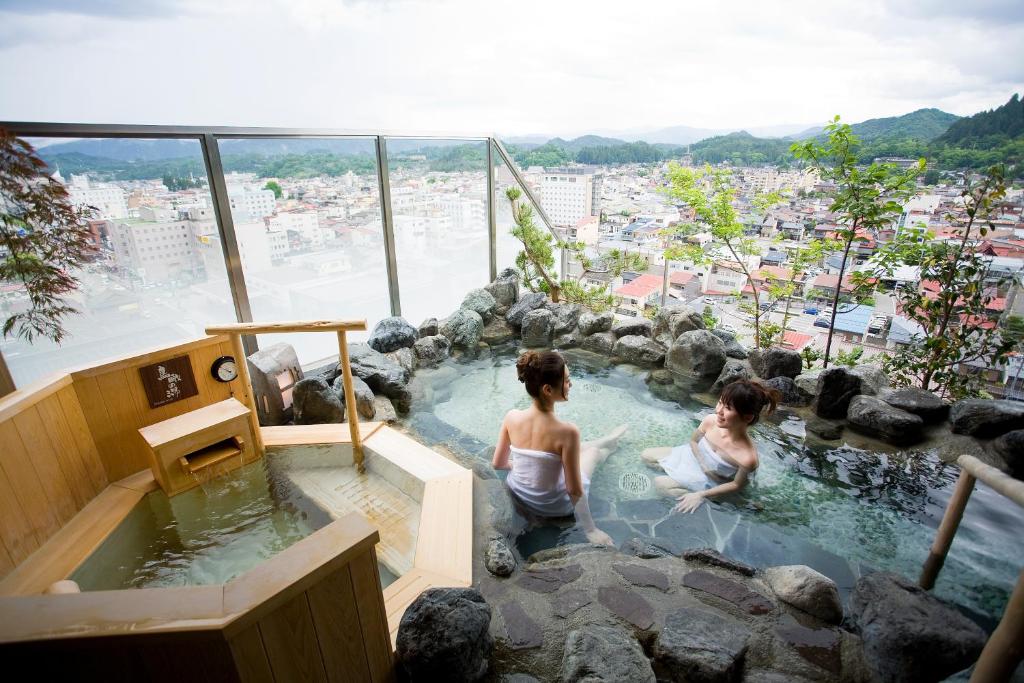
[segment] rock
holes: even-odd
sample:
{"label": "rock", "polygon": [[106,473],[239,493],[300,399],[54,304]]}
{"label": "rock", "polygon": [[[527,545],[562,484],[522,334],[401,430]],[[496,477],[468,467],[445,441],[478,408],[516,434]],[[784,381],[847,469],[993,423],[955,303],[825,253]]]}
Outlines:
{"label": "rock", "polygon": [[578,332],[574,331],[557,336],[552,340],[552,349],[565,349],[574,348],[580,345],[581,338]]}
{"label": "rock", "polygon": [[710,332],[722,340],[725,345],[725,350],[727,357],[743,360],[748,358],[749,354],[747,350],[737,339],[735,333],[720,329],[714,329]]}
{"label": "rock", "polygon": [[491,609],[480,593],[473,588],[431,588],[424,591],[407,609],[401,620],[396,643],[396,660],[411,682],[441,680],[480,681],[487,672],[493,640],[489,632]]}
{"label": "rock", "polygon": [[420,367],[429,367],[434,366],[446,359],[450,356],[451,342],[446,336],[438,334],[421,338],[413,345],[413,351]]}
{"label": "rock", "polygon": [[553,593],[563,586],[573,582],[582,576],[582,570],[578,563],[561,567],[535,568],[527,568],[517,581],[518,585],[529,590],[540,593]]}
{"label": "rock", "polygon": [[669,590],[669,578],[665,573],[648,567],[632,564],[613,564],[612,569],[632,585],[640,587],[653,587],[666,592]]}
{"label": "rock", "polygon": [[373,400],[375,415],[375,420],[381,422],[393,422],[397,420],[397,414],[393,405],[388,397],[382,396],[375,396]]}
{"label": "rock", "polygon": [[514,338],[516,334],[515,330],[503,319],[499,318],[494,318],[485,326],[482,332],[481,340],[490,345],[500,344],[508,341]]}
{"label": "rock", "polygon": [[613,333],[609,332],[599,332],[586,337],[582,342],[581,348],[590,351],[604,355],[611,355],[616,340]]}
{"label": "rock", "polygon": [[422,322],[418,329],[418,334],[420,338],[432,336],[439,334],[438,322],[437,318],[431,317]]}
{"label": "rock", "polygon": [[509,643],[512,650],[535,648],[543,645],[543,633],[541,627],[532,619],[526,613],[522,606],[517,602],[506,602],[499,606],[499,612],[505,625]]}
{"label": "rock", "polygon": [[850,600],[851,621],[859,628],[866,658],[880,680],[886,683],[900,681],[939,681],[965,668],[977,659],[986,641],[986,633],[971,620],[915,584],[894,573],[878,572],[857,579]]}
{"label": "rock", "polygon": [[552,312],[553,318],[553,335],[559,335],[569,333],[575,330],[583,310],[579,304],[569,303],[548,303],[547,308]]}
{"label": "rock", "polygon": [[660,680],[681,682],[700,681],[709,683],[730,682],[739,679],[751,632],[746,626],[704,609],[685,608],[667,615],[664,627],[658,635],[653,648],[654,667]]}
{"label": "rock", "polygon": [[852,374],[858,376],[861,380],[861,391],[862,395],[875,396],[881,391],[889,387],[890,383],[888,378],[880,368],[876,366],[868,364],[858,365],[851,369]]}
{"label": "rock", "polygon": [[786,377],[793,379],[800,374],[802,367],[802,357],[796,351],[774,347],[763,350],[754,350],[748,355],[751,365],[757,375],[764,379],[771,379],[777,377]]}
{"label": "rock", "polygon": [[586,337],[596,333],[609,332],[612,328],[614,321],[614,314],[610,311],[606,311],[602,313],[598,314],[587,311],[581,314],[578,324],[579,330],[582,335]]}
{"label": "rock", "polygon": [[502,271],[496,279],[484,287],[487,292],[491,294],[499,306],[512,307],[518,298],[518,273],[513,269],[509,268]]}
{"label": "rock", "polygon": [[407,384],[410,373],[393,359],[370,348],[364,344],[351,344],[350,349],[350,359],[353,374],[366,382],[376,395],[384,395],[391,399],[395,408],[402,413],[408,412],[411,402],[411,396]]}
{"label": "rock", "polygon": [[794,380],[784,376],[780,376],[764,381],[765,386],[778,390],[781,395],[781,403],[785,405],[798,407],[810,405],[810,401],[804,394],[797,389]]}
{"label": "rock", "polygon": [[697,548],[687,550],[682,554],[682,558],[688,562],[718,567],[739,573],[746,576],[751,577],[755,575],[755,569],[751,566],[728,557],[711,548]]}
{"label": "rock", "polygon": [[748,363],[735,359],[727,359],[718,377],[712,386],[710,390],[713,395],[721,393],[725,386],[739,379],[752,379],[754,374]]}
{"label": "rock", "polygon": [[675,557],[679,556],[680,552],[676,545],[667,539],[646,538],[634,537],[624,542],[619,549],[622,553],[638,557],[642,559],[652,559],[664,557]]}
{"label": "rock", "polygon": [[696,570],[688,573],[684,576],[682,582],[683,586],[707,593],[715,596],[733,604],[741,610],[753,615],[766,614],[772,610],[773,604],[766,598],[758,593],[750,590],[738,582],[723,578],[709,572],[701,570]]}
{"label": "rock", "polygon": [[541,308],[526,313],[522,320],[521,339],[524,346],[528,348],[547,348],[550,344],[553,328],[553,315],[549,310]]}
{"label": "rock", "polygon": [[835,367],[822,370],[819,375],[816,390],[817,396],[814,404],[815,412],[819,417],[828,418],[845,418],[850,402],[860,391],[860,378],[854,375],[844,368]]}
{"label": "rock", "polygon": [[818,380],[820,375],[823,370],[820,368],[813,368],[815,369],[805,370],[794,379],[795,387],[809,400],[813,400],[817,396],[818,388]]}
{"label": "rock", "polygon": [[564,619],[580,608],[593,602],[589,591],[574,589],[568,589],[563,591],[559,591],[554,597],[552,601],[552,610],[555,615]]}
{"label": "rock", "polygon": [[640,683],[655,683],[655,676],[650,663],[639,643],[626,629],[619,627],[588,624],[585,629],[570,631],[566,637],[560,680],[564,683],[616,683],[624,681]]}
{"label": "rock", "polygon": [[826,440],[835,440],[840,438],[844,429],[843,423],[824,419],[816,417],[812,417],[806,421],[805,426],[806,430],[811,432]]}
{"label": "rock", "polygon": [[367,343],[371,348],[381,353],[387,353],[412,346],[419,336],[419,331],[403,318],[398,316],[391,316],[383,319],[377,323],[370,336]]}
{"label": "rock", "polygon": [[774,629],[775,635],[789,647],[796,651],[804,660],[833,674],[838,674],[843,670],[842,651],[842,638],[838,629],[830,628],[809,628],[794,620],[782,622]]}
{"label": "rock", "polygon": [[804,565],[770,567],[764,570],[764,577],[774,593],[781,601],[831,624],[839,624],[843,617],[843,610],[836,584],[830,579],[811,568]]}
{"label": "rock", "polygon": [[950,410],[950,420],[954,433],[965,434],[981,438],[989,438],[1001,435],[1010,431],[1024,428],[1024,403],[1006,400],[965,399],[954,403]]}
{"label": "rock", "polygon": [[850,425],[859,431],[879,437],[888,442],[898,445],[908,445],[918,442],[922,437],[923,421],[921,417],[896,408],[873,396],[858,395],[851,400],[846,417]]}
{"label": "rock", "polygon": [[513,573],[517,565],[515,558],[505,542],[500,539],[493,539],[489,543],[485,552],[485,565],[488,571],[497,576],[508,576]]}
{"label": "rock", "polygon": [[334,390],[324,380],[317,378],[305,378],[295,383],[293,390],[293,412],[295,424],[307,425],[311,424],[340,423],[344,421],[345,410],[342,404]]}
{"label": "rock", "polygon": [[530,292],[525,294],[514,304],[510,307],[505,320],[512,326],[517,328],[521,326],[523,318],[528,312],[544,307],[548,299],[546,295],[542,292]]}
{"label": "rock", "polygon": [[667,333],[673,339],[686,332],[696,330],[704,330],[706,326],[702,315],[688,306],[677,306],[665,306],[659,310],[655,317],[652,332],[655,337],[663,333]]}
{"label": "rock", "polygon": [[[366,420],[370,420],[374,419],[376,412],[374,401],[374,394],[366,382],[357,376],[353,376],[352,381],[358,415]],[[345,398],[343,380],[343,376],[339,376],[334,382],[333,387],[343,405],[345,404]]]}
{"label": "rock", "polygon": [[483,318],[474,311],[461,308],[444,322],[439,332],[447,337],[452,343],[452,347],[466,350],[475,350],[481,339],[483,328]]}
{"label": "rock", "polygon": [[661,385],[673,384],[673,378],[671,372],[663,368],[659,368],[651,371],[647,378],[647,382],[652,382]]}
{"label": "rock", "polygon": [[605,587],[598,588],[598,601],[612,613],[632,624],[640,630],[649,630],[654,624],[654,609],[638,592],[618,587]]}
{"label": "rock", "polygon": [[410,375],[414,372],[417,366],[417,358],[412,348],[402,348],[395,351],[385,354],[386,357],[396,362]]}
{"label": "rock", "polygon": [[644,367],[660,365],[665,359],[665,349],[659,344],[648,337],[640,335],[627,335],[620,338],[613,344],[612,355],[624,362]]}
{"label": "rock", "polygon": [[704,329],[683,332],[673,343],[667,352],[666,367],[674,373],[689,377],[714,377],[721,372],[726,362],[726,357],[722,340]]}
{"label": "rock", "polygon": [[627,336],[640,336],[652,338],[653,325],[651,321],[645,318],[635,318],[617,322],[613,325],[612,332],[619,338]]}
{"label": "rock", "polygon": [[495,297],[485,289],[482,288],[478,289],[474,289],[466,294],[459,308],[471,310],[479,314],[484,321],[488,321],[493,317],[497,304]]}
{"label": "rock", "polygon": [[708,330],[713,334],[719,338],[724,342],[732,341],[736,339],[736,333],[726,330],[719,328],[714,329]]}
{"label": "rock", "polygon": [[925,424],[935,424],[944,421],[949,415],[950,405],[932,393],[915,387],[907,387],[896,389],[881,389],[876,396],[892,406],[921,417]]}
{"label": "rock", "polygon": [[994,440],[993,447],[998,454],[1002,456],[1007,465],[1011,475],[1019,479],[1024,479],[1024,430],[1014,430],[1003,435]]}

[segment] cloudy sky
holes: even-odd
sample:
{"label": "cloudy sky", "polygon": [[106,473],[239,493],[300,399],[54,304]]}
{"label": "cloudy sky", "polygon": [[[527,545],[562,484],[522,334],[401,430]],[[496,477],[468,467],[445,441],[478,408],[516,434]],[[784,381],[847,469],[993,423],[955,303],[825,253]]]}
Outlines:
{"label": "cloudy sky", "polygon": [[1013,92],[1024,92],[1024,3],[1020,0],[897,0],[749,2],[518,0],[512,3],[475,0],[0,0],[0,120],[309,127],[426,131],[575,134],[598,131],[633,131],[676,125],[718,128],[821,123],[836,113],[851,122],[933,106],[962,116],[1003,104]]}

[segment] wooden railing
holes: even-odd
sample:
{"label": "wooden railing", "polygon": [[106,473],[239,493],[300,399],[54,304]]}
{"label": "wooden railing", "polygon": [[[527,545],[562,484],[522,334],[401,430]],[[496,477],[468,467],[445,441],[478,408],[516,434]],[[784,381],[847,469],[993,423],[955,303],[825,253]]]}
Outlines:
{"label": "wooden railing", "polygon": [[[1024,507],[1024,481],[1016,479],[970,455],[960,455],[957,461],[961,468],[961,473],[944,515],[919,581],[920,585],[928,591],[933,588],[958,528],[976,481],[980,480],[1011,501]],[[1008,681],[1024,657],[1024,570],[1022,570],[999,624],[988,640],[976,664],[970,682],[975,683],[994,683]]]}

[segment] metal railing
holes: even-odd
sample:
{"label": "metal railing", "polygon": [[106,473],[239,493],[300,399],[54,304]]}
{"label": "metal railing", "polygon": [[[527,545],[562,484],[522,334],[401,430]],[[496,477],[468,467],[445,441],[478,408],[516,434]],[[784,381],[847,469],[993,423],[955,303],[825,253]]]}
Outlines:
{"label": "metal railing", "polygon": [[[247,139],[315,139],[319,140],[360,139],[373,142],[376,160],[378,197],[383,234],[383,244],[391,315],[402,315],[402,307],[387,149],[388,139],[486,142],[486,208],[490,280],[497,276],[497,222],[495,166],[497,161],[506,167],[514,181],[533,204],[544,227],[557,239],[551,221],[504,146],[494,134],[444,134],[435,132],[381,131],[364,131],[340,129],[223,127],[15,122],[0,122],[0,126],[21,137],[68,138],[122,138],[194,140],[199,143],[208,180],[208,185],[236,318],[240,324],[254,321],[221,155],[220,141]],[[0,396],[7,389],[13,390],[13,383],[4,381],[10,375],[0,352]],[[243,339],[245,351],[249,355],[259,349],[255,337],[247,334]]]}

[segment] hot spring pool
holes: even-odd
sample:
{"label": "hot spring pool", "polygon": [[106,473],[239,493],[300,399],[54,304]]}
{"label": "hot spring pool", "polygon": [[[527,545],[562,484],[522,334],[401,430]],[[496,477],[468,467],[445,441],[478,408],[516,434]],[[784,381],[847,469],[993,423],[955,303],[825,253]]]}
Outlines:
{"label": "hot spring pool", "polygon": [[[858,575],[875,570],[895,571],[916,581],[958,474],[958,468],[941,462],[934,452],[890,449],[875,443],[870,451],[805,435],[802,419],[784,409],[751,429],[762,463],[751,484],[742,494],[706,503],[693,515],[669,514],[674,500],[659,498],[651,480],[661,472],[644,465],[639,454],[646,447],[676,445],[687,440],[701,418],[713,409],[695,401],[673,402],[653,397],[645,382],[646,372],[627,367],[599,367],[589,354],[567,352],[573,384],[569,402],[557,406],[558,415],[579,425],[584,440],[597,438],[619,423],[630,426],[617,451],[597,470],[591,485],[591,506],[598,524],[619,544],[639,534],[668,540],[680,548],[709,546],[755,566],[806,564],[834,579],[846,599]],[[508,409],[526,407],[530,402],[515,374],[513,355],[464,362],[451,361],[437,369],[416,372],[424,387],[406,424],[425,444],[439,444],[489,463],[500,420]],[[1024,522],[1024,511],[979,482],[934,591],[991,628],[1001,615],[1023,560],[1018,536]],[[552,526],[531,529],[516,542],[523,557],[546,547],[583,541],[577,529]]]}

